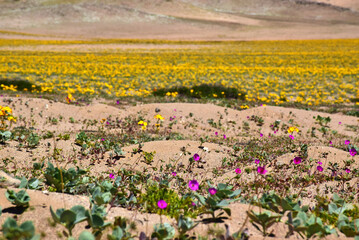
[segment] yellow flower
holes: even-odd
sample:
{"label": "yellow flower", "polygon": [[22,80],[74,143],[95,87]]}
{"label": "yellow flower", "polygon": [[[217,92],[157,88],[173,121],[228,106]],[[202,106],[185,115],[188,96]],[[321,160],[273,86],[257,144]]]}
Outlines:
{"label": "yellow flower", "polygon": [[249,106],[247,105],[241,105],[240,108],[243,109],[249,109]]}
{"label": "yellow flower", "polygon": [[288,128],[288,133],[290,133],[295,132],[293,131],[299,132],[299,129],[296,127],[293,126]]}
{"label": "yellow flower", "polygon": [[164,116],[163,118],[160,114],[158,114],[154,116],[154,118],[160,120],[164,120]]}
{"label": "yellow flower", "polygon": [[141,126],[142,130],[146,130],[147,124],[147,122],[140,120],[138,123],[138,125],[142,126],[142,128]]}
{"label": "yellow flower", "polygon": [[15,118],[11,116],[9,118],[8,116],[8,121],[11,121],[16,122],[16,118]]}

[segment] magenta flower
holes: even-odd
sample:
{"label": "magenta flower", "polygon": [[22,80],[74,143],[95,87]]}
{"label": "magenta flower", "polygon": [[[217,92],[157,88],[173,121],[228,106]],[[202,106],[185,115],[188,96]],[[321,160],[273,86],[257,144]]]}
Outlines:
{"label": "magenta flower", "polygon": [[215,193],[218,191],[214,188],[209,188],[208,190],[211,195],[217,194]]}
{"label": "magenta flower", "polygon": [[322,162],[320,161],[317,163],[320,165],[322,165]]}
{"label": "magenta flower", "polygon": [[349,151],[349,152],[351,156],[355,156],[357,153],[356,149],[355,148],[351,148]]}
{"label": "magenta flower", "polygon": [[347,168],[345,171],[347,172],[345,173],[350,173],[350,169]]}
{"label": "magenta flower", "polygon": [[294,139],[294,136],[293,135],[289,135],[290,138],[293,139]]}
{"label": "magenta flower", "polygon": [[278,131],[274,131],[274,134],[278,133],[276,132]]}
{"label": "magenta flower", "polygon": [[109,176],[109,178],[114,179],[115,178],[114,174],[110,173]]}
{"label": "magenta flower", "polygon": [[218,132],[215,132],[215,135],[218,136]]}
{"label": "magenta flower", "polygon": [[116,102],[117,105],[121,103],[120,102],[118,99]]}
{"label": "magenta flower", "polygon": [[223,138],[226,139],[227,138],[226,135],[223,135]]}
{"label": "magenta flower", "polygon": [[172,172],[172,175],[175,176],[178,174],[176,172]]}
{"label": "magenta flower", "polygon": [[260,163],[260,160],[259,159],[255,159],[255,163],[258,164]]}
{"label": "magenta flower", "polygon": [[260,137],[263,137],[263,135],[264,134],[260,133]]}
{"label": "magenta flower", "polygon": [[241,173],[241,169],[237,168],[236,167],[235,171],[238,175],[239,174]]}
{"label": "magenta flower", "polygon": [[192,206],[196,206],[196,203],[194,202],[191,203]]}
{"label": "magenta flower", "polygon": [[339,122],[339,125],[341,125],[341,122]]}
{"label": "magenta flower", "polygon": [[105,139],[103,138],[101,138],[101,141],[105,141]]}
{"label": "magenta flower", "polygon": [[302,160],[300,157],[295,157],[293,160],[294,164],[300,164]]}
{"label": "magenta flower", "polygon": [[195,191],[199,189],[199,184],[197,180],[193,180],[189,181],[189,185],[188,183],[189,188],[193,191]]}
{"label": "magenta flower", "polygon": [[200,159],[200,158],[199,154],[195,153],[197,154],[194,154],[193,158],[195,161],[199,161]]}
{"label": "magenta flower", "polygon": [[257,169],[257,171],[258,173],[263,175],[267,173],[267,169],[266,171],[265,167],[260,167],[260,165]]}
{"label": "magenta flower", "polygon": [[347,139],[345,142],[346,145],[349,145],[350,143],[349,139],[348,141]]}
{"label": "magenta flower", "polygon": [[319,165],[318,167],[317,165],[317,170],[320,172],[324,171],[323,170],[323,168]]}
{"label": "magenta flower", "polygon": [[160,209],[164,209],[169,205],[165,202],[167,201],[161,200],[160,199],[157,203],[157,204]]}
{"label": "magenta flower", "polygon": [[332,141],[329,141],[329,144],[332,145]]}

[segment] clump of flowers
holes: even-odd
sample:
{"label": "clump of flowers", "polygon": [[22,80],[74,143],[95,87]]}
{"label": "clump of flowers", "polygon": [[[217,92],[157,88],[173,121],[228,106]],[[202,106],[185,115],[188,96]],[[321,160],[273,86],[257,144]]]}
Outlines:
{"label": "clump of flowers", "polygon": [[147,122],[146,122],[142,120],[141,119],[138,123],[138,125],[140,125],[142,130],[146,130],[147,126]]}
{"label": "clump of flowers", "polygon": [[257,169],[257,172],[262,175],[265,175],[267,173],[267,169],[266,171],[265,166],[261,167],[260,165]]}
{"label": "clump of flowers", "polygon": [[72,95],[71,93],[68,93],[68,96],[66,98],[66,102],[70,104],[71,103],[76,101],[76,100]]}
{"label": "clump of flowers", "polygon": [[8,127],[7,122],[8,121],[9,121],[11,125],[12,122],[16,122],[16,118],[12,115],[12,109],[9,107],[4,107],[0,105],[0,130],[4,130]]}
{"label": "clump of flowers", "polygon": [[299,132],[299,129],[297,127],[293,126],[288,128],[288,133],[291,133],[295,131],[295,132]]}
{"label": "clump of flowers", "polygon": [[166,201],[164,200],[159,200],[157,203],[158,207],[161,209],[165,209],[168,205]]}
{"label": "clump of flowers", "polygon": [[193,180],[189,181],[189,185],[188,183],[189,188],[193,191],[195,191],[199,189],[199,184],[197,180]]}
{"label": "clump of flowers", "polygon": [[293,160],[294,164],[300,164],[302,160],[303,159],[299,157],[295,157]]}

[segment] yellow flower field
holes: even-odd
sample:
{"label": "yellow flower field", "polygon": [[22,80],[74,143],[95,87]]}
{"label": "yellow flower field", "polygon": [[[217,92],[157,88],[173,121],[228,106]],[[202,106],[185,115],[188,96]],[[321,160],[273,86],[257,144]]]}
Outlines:
{"label": "yellow flower field", "polygon": [[[7,79],[23,79],[40,86],[43,92],[64,92],[72,94],[92,94],[118,97],[127,96],[148,96],[155,89],[181,85],[189,87],[205,83],[221,84],[228,87],[234,87],[247,93],[246,99],[250,101],[256,101],[280,103],[284,101],[295,101],[311,105],[348,102],[352,98],[359,98],[359,39],[347,40],[314,40],[292,41],[264,41],[213,43],[205,44],[201,41],[199,48],[186,48],[185,43],[181,49],[146,49],[86,52],[47,52],[12,50],[0,50],[0,78]],[[65,41],[7,40],[0,40],[0,46],[40,45],[53,44],[78,44],[117,43],[116,40],[100,41]],[[158,44],[179,44],[179,42],[161,41]],[[17,90],[8,86],[2,86],[4,90]],[[157,42],[144,40],[144,44]],[[39,91],[33,89],[27,91]]]}

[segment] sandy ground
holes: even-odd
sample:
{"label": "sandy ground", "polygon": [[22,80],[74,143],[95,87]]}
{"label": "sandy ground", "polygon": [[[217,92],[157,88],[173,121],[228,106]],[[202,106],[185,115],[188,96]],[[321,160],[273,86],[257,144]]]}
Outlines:
{"label": "sandy ground", "polygon": [[[339,136],[347,136],[333,139],[333,145],[343,145],[342,141],[346,139],[353,139],[359,134],[346,126],[351,125],[359,128],[359,119],[355,117],[271,106],[264,106],[242,110],[228,109],[210,104],[170,103],[157,103],[132,106],[106,105],[98,101],[87,106],[79,106],[42,99],[14,97],[9,105],[9,98],[3,96],[0,100],[0,106],[11,106],[19,120],[15,126],[34,127],[36,132],[41,135],[48,131],[53,131],[57,134],[71,133],[70,140],[60,140],[56,142],[52,139],[42,140],[38,147],[31,150],[17,149],[17,142],[11,141],[7,144],[0,147],[1,159],[14,158],[12,162],[7,166],[7,170],[17,175],[23,170],[29,167],[34,158],[41,159],[50,156],[54,146],[62,150],[62,156],[67,157],[74,153],[74,149],[79,151],[79,146],[74,145],[75,134],[82,130],[90,131],[96,131],[99,125],[86,127],[82,120],[95,120],[110,119],[141,116],[150,122],[148,127],[154,124],[153,117],[159,109],[161,114],[165,119],[163,129],[170,123],[170,118],[176,119],[177,123],[173,125],[171,131],[181,134],[186,140],[158,140],[144,143],[143,150],[148,152],[157,151],[151,166],[158,166],[163,163],[180,162],[186,163],[189,156],[184,156],[182,150],[183,146],[192,156],[196,152],[201,154],[201,164],[204,168],[195,168],[190,176],[185,174],[181,177],[188,179],[195,175],[198,180],[211,177],[218,182],[229,179],[235,176],[234,171],[228,172],[219,177],[212,176],[213,169],[220,169],[222,158],[231,158],[232,151],[223,141],[223,135],[226,134],[228,142],[238,141],[239,144],[245,144],[253,136],[258,137],[261,132],[267,139],[273,132],[269,127],[276,119],[288,124],[289,120],[301,130],[294,137],[309,139],[312,143],[308,150],[308,158],[323,162],[323,167],[327,167],[329,162],[336,163],[343,167],[344,161],[350,157],[347,151],[342,150],[311,138],[307,133],[312,127],[319,127],[313,118],[319,115],[333,119],[329,124],[330,129],[338,132]],[[18,216],[18,221],[33,220],[39,233],[47,236],[43,239],[62,239],[58,237],[64,228],[59,225],[53,228],[49,222],[51,218],[49,209],[50,205],[55,209],[63,207],[67,208],[79,204],[89,208],[88,197],[56,193],[44,193],[40,191],[28,190],[31,199],[30,204],[31,208],[24,213]],[[87,158],[81,158],[80,168],[91,168],[91,174],[107,177],[109,173],[114,173],[122,167],[138,170],[145,169],[149,166],[139,159],[138,155],[131,153],[138,145],[130,145],[123,148],[125,156],[113,165],[107,164],[108,154],[93,165],[93,161]],[[114,206],[109,212],[108,220],[112,221],[116,216],[124,216],[136,222],[139,231],[149,233],[155,223],[159,222],[161,216],[132,211]],[[239,230],[245,222],[245,213],[250,206],[243,204],[235,203],[230,205],[233,215],[226,222],[230,227],[231,233]],[[0,219],[0,224],[9,216],[17,215],[15,210],[5,197],[0,197],[0,204],[3,208],[3,213]],[[286,230],[285,224],[279,223],[273,228],[276,239],[283,239]],[[290,152],[274,159],[283,164],[290,164],[295,155]],[[260,232],[247,222],[244,227],[248,229],[252,239],[262,239]],[[224,229],[223,225],[207,225],[203,224],[196,228],[196,233],[205,234],[209,228],[215,227]],[[264,125],[259,127],[247,118],[254,115],[264,118]],[[202,145],[208,149],[208,153],[201,150],[199,138],[207,135],[211,138]],[[237,127],[244,121],[249,121],[250,129],[247,133]],[[221,128],[215,128],[208,123],[208,119],[218,122],[220,118],[223,124]],[[75,236],[85,229],[86,223],[77,225],[74,232]],[[253,174],[245,174],[242,181],[249,181],[255,177]],[[118,129],[107,129],[108,134],[118,134]],[[60,119],[57,124],[52,124],[48,118],[55,118]],[[353,158],[355,162],[354,167],[358,167],[359,155]],[[53,163],[67,166],[74,166],[70,163]],[[0,196],[4,196],[5,189],[0,189]],[[68,122],[70,117],[74,117],[75,123]],[[277,135],[289,135],[285,132],[278,132]],[[166,221],[173,222],[173,220],[162,217]],[[336,239],[332,236],[327,239]],[[215,131],[219,133],[216,137]],[[314,191],[313,187],[308,188]],[[297,235],[292,238],[297,239]],[[247,166],[238,166],[242,168]]]}

